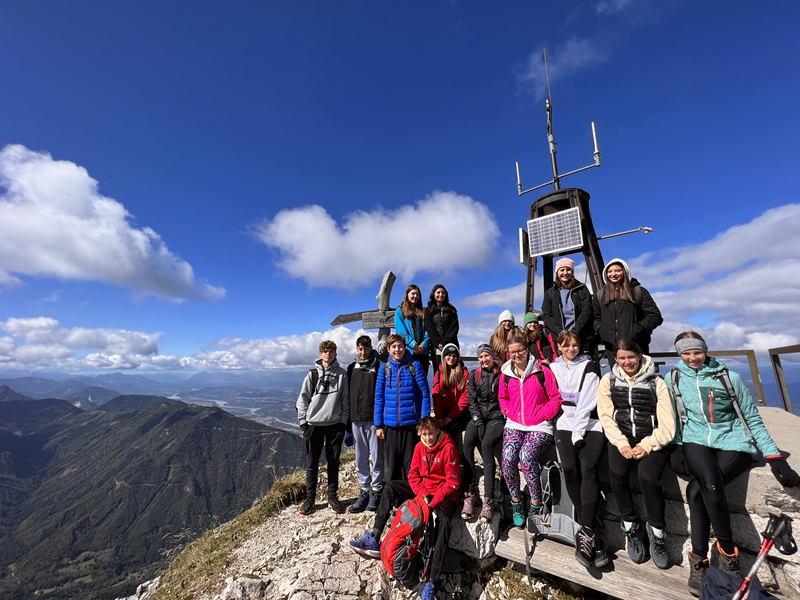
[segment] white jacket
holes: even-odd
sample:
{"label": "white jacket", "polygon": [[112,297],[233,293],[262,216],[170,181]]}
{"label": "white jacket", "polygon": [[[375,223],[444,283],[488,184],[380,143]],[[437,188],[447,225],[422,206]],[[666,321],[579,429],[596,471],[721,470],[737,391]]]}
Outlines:
{"label": "white jacket", "polygon": [[[597,395],[600,379],[594,371],[587,372],[582,385],[579,390],[580,383],[590,358],[586,355],[579,355],[575,361],[567,362],[562,356],[549,366],[555,376],[564,400],[562,416],[556,421],[556,429],[572,431],[572,443],[583,439],[586,431],[604,431],[598,419],[589,417],[597,405]],[[567,406],[567,402],[574,402],[576,406]]]}

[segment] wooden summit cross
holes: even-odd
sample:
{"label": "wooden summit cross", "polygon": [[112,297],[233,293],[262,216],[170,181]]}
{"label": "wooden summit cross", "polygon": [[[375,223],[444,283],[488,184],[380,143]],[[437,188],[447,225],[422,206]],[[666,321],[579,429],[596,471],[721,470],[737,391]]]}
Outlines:
{"label": "wooden summit cross", "polygon": [[386,352],[386,339],[394,326],[394,317],[396,309],[390,307],[391,292],[396,279],[392,271],[388,271],[384,276],[376,299],[378,306],[378,310],[363,311],[338,315],[331,323],[332,327],[361,320],[363,329],[378,329],[378,351],[384,360]]}

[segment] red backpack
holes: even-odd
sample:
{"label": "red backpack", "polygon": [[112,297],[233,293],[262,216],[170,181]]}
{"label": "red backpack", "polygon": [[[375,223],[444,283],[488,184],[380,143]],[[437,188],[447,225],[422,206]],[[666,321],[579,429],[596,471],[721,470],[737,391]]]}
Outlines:
{"label": "red backpack", "polygon": [[380,558],[389,574],[407,588],[412,589],[427,576],[427,563],[423,562],[421,550],[428,545],[426,532],[428,523],[430,519],[430,509],[423,499],[419,496],[403,503],[397,511],[389,529],[381,543],[380,552]]}

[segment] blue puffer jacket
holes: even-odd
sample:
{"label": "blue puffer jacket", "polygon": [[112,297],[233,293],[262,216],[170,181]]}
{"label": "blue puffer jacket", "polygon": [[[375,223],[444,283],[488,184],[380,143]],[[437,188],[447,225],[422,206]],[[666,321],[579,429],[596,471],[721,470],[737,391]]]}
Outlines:
{"label": "blue puffer jacket", "polygon": [[381,365],[378,372],[375,394],[374,425],[379,428],[386,426],[397,427],[417,424],[421,418],[430,414],[431,396],[425,372],[419,362],[413,362],[416,376],[416,382],[412,376],[409,366],[412,361],[412,355],[407,350],[405,357],[399,361],[394,361],[390,356],[387,363]]}
{"label": "blue puffer jacket", "polygon": [[403,316],[402,307],[398,307],[395,314],[395,331],[405,339],[408,350],[413,353],[414,349],[418,342],[415,337],[415,324],[421,336],[420,343],[424,349],[421,355],[426,356],[429,354],[429,335],[425,327],[424,320],[415,316],[413,319],[408,319]]}
{"label": "blue puffer jacket", "polygon": [[[743,416],[755,439],[755,445],[750,439],[737,415],[732,402],[722,382],[711,377],[727,367],[715,357],[710,357],[698,372],[681,360],[674,368],[680,371],[679,385],[685,413],[682,419],[682,430],[676,434],[675,442],[693,443],[720,450],[746,452],[754,455],[760,450],[765,457],[780,457],[780,452],[768,433],[746,384],[738,373],[728,372]],[[665,379],[673,397],[672,372]]]}

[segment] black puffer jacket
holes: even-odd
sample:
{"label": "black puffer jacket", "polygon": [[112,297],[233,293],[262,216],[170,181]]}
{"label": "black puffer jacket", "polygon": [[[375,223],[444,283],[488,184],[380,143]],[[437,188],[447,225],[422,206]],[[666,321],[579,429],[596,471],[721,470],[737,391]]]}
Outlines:
{"label": "black puffer jacket", "polygon": [[378,370],[381,366],[377,351],[373,350],[368,364],[360,364],[358,360],[350,364],[347,370],[349,385],[350,421],[374,421],[375,392]]}
{"label": "black puffer jacket", "polygon": [[[487,422],[491,420],[506,420],[499,403],[498,396],[500,380],[500,375],[479,366],[468,375],[468,400],[471,419],[475,422]],[[476,373],[481,370],[480,382],[475,383]]]}
{"label": "black puffer jacket", "polygon": [[593,302],[594,322],[594,330],[609,351],[617,341],[622,340],[634,341],[640,346],[644,354],[648,354],[652,331],[663,323],[663,318],[659,309],[649,292],[634,278],[630,280],[634,290],[636,302],[617,299],[605,304],[605,289],[596,295]]}
{"label": "black puffer jacket", "polygon": [[[457,311],[453,308],[452,310],[444,310],[434,307],[428,306],[424,309],[425,319],[425,327],[428,333],[431,344],[431,351],[434,352],[440,345],[444,346],[450,343],[459,346],[458,338],[459,324]],[[442,326],[443,334],[440,334],[437,326],[437,320]]]}
{"label": "black puffer jacket", "polygon": [[[592,296],[586,285],[580,283],[569,291],[575,313],[575,323],[572,329],[581,337],[582,353],[590,353],[595,333],[594,328],[594,317],[592,303]],[[561,299],[560,288],[555,284],[544,293],[541,307],[543,319],[547,329],[556,340],[565,328],[565,321]]]}

